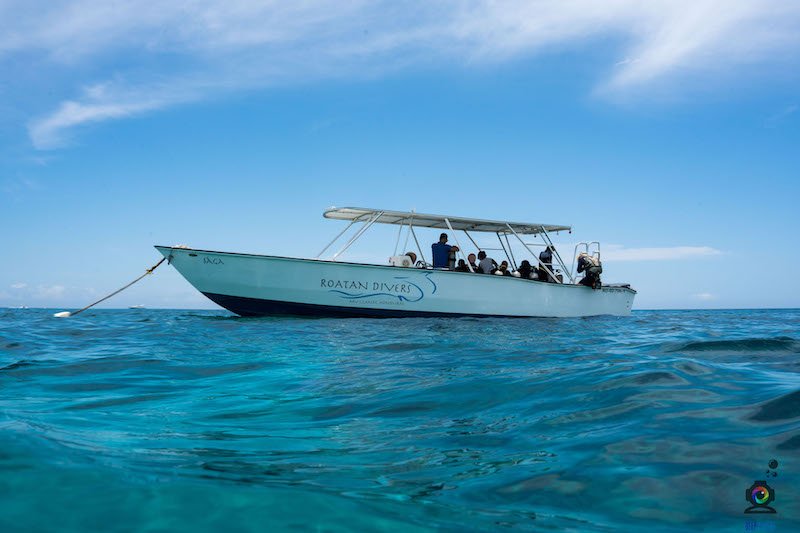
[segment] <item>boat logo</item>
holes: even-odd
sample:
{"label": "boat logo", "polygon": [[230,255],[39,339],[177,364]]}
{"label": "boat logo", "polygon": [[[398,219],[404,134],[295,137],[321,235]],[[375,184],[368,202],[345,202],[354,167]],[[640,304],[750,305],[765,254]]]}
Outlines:
{"label": "boat logo", "polygon": [[[418,302],[425,297],[426,291],[416,283],[409,281],[409,276],[396,276],[390,281],[368,281],[321,278],[320,287],[329,289],[331,293],[338,294],[341,298],[349,300],[359,300],[384,296],[394,298],[399,302]],[[423,278],[430,283],[430,294],[434,294],[437,288],[436,284],[430,278],[431,273],[426,273]]]}
{"label": "boat logo", "polygon": [[204,257],[203,259],[203,263],[206,264],[213,264],[217,265],[224,264],[222,260],[222,259],[214,257]]}

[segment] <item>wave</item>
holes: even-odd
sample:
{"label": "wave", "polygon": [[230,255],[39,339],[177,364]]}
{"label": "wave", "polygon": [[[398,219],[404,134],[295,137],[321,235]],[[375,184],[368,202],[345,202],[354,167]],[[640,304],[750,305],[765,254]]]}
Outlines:
{"label": "wave", "polygon": [[750,417],[751,420],[769,422],[792,419],[800,417],[800,390],[784,395],[764,403],[756,413]]}
{"label": "wave", "polygon": [[20,360],[13,363],[11,363],[5,366],[0,367],[0,372],[8,371],[31,366],[35,366],[37,363],[34,361]]}
{"label": "wave", "polygon": [[751,338],[731,340],[697,341],[682,344],[666,351],[669,352],[740,352],[763,351],[789,351],[800,352],[800,342],[790,337],[776,337],[774,338]]}

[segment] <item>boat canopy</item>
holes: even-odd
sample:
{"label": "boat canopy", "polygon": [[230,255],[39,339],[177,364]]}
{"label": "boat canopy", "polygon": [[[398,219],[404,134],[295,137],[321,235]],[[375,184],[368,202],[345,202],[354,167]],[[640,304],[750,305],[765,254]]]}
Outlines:
{"label": "boat canopy", "polygon": [[532,235],[550,232],[571,231],[570,226],[488,220],[445,215],[425,214],[411,211],[407,212],[355,207],[331,207],[322,214],[325,218],[355,222],[362,221],[376,223],[412,226],[480,232],[525,234]]}

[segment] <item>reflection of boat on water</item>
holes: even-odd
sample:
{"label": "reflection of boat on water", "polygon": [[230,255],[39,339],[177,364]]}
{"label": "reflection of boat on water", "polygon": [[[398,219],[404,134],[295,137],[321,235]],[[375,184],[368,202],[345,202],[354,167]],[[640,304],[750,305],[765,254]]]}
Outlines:
{"label": "reflection of boat on water", "polygon": [[132,305],[127,308],[129,309],[144,309],[145,307],[146,306],[139,304],[141,305]]}
{"label": "reflection of boat on water", "polygon": [[[214,302],[241,316],[288,315],[361,317],[466,316],[568,317],[629,314],[636,292],[627,285],[604,285],[599,289],[577,284],[577,277],[556,252],[553,266],[540,263],[532,247],[552,246],[551,233],[572,230],[567,226],[509,222],[360,208],[332,208],[323,213],[326,218],[350,221],[349,225],[314,259],[307,259],[201,250],[181,247],[155,246],[191,284]],[[539,268],[547,272],[546,281],[436,269],[427,264],[414,228],[433,228],[450,231],[458,245],[458,232],[462,232],[477,249],[502,251],[515,269],[522,254],[532,256]],[[335,260],[375,223],[399,225],[395,254],[404,229],[407,243],[412,236],[420,259],[415,269],[409,256],[393,256],[387,265],[342,262]],[[355,224],[363,223],[330,260],[319,258]],[[501,248],[478,247],[473,234],[495,234]],[[542,239],[539,243],[525,242],[524,236]],[[594,254],[599,262],[598,243]],[[581,243],[588,252],[589,245]]]}

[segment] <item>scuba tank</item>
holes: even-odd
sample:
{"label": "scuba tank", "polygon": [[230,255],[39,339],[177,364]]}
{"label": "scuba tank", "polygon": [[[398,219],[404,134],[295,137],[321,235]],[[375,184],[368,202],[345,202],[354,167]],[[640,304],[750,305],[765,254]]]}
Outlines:
{"label": "scuba tank", "polygon": [[584,272],[584,279],[587,283],[581,283],[588,286],[590,281],[592,289],[597,289],[601,288],[600,274],[602,273],[602,266],[598,258],[588,255],[582,255],[578,262],[578,272]]}
{"label": "scuba tank", "polygon": [[603,272],[602,265],[597,257],[587,255],[583,256],[586,262],[584,265],[584,269],[588,276],[589,275],[598,276]]}
{"label": "scuba tank", "polygon": [[599,259],[592,256],[588,256],[591,262],[590,266],[586,270],[586,276],[593,280],[592,288],[596,290],[601,288],[600,274],[601,274],[603,270]]}

